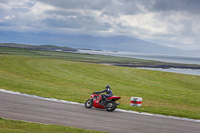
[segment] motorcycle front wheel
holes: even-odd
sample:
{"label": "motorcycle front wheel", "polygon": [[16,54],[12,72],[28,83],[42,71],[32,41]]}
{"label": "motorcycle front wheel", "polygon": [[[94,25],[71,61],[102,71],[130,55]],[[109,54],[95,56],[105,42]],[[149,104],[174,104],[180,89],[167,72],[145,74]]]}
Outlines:
{"label": "motorcycle front wheel", "polygon": [[114,101],[110,101],[106,103],[106,110],[111,112],[115,110],[117,105],[116,104]]}
{"label": "motorcycle front wheel", "polygon": [[93,106],[93,102],[92,99],[88,99],[85,103],[85,107],[87,108],[91,108]]}

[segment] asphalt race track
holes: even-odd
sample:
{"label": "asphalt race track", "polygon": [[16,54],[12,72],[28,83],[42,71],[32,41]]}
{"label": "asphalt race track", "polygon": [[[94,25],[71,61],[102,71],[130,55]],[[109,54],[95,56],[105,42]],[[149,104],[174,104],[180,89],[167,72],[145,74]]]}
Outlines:
{"label": "asphalt race track", "polygon": [[119,111],[109,112],[103,109],[87,109],[81,104],[76,105],[76,104],[65,103],[54,101],[42,99],[43,98],[32,97],[16,94],[12,94],[4,92],[0,92],[0,117],[11,119],[28,121],[33,122],[58,125],[62,125],[81,128],[86,129],[119,133],[200,133],[200,122],[196,122],[192,121],[182,120],[166,118],[152,116],[148,116],[130,113],[123,112]]}

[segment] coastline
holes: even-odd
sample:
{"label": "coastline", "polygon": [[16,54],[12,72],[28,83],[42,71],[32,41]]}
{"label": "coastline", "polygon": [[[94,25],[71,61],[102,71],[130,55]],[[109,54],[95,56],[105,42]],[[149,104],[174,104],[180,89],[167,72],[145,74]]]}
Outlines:
{"label": "coastline", "polygon": [[109,63],[100,63],[98,64],[107,65],[117,66],[126,67],[130,67],[140,69],[150,70],[159,71],[168,72],[177,73],[184,74],[193,75],[200,76],[200,70],[198,66],[192,67],[188,66],[184,66],[180,67],[180,66],[169,65],[165,65],[151,66],[153,65],[149,66],[147,64],[144,68],[144,65],[129,65]]}
{"label": "coastline", "polygon": [[172,64],[172,65],[166,63],[166,64],[161,65],[147,64],[146,65],[142,64],[131,65],[127,64],[114,64],[114,66],[130,67],[137,67],[152,68],[157,68],[168,69],[173,68],[188,69],[199,69],[200,71],[200,66],[198,65],[181,65],[177,64],[176,66],[176,64]]}
{"label": "coastline", "polygon": [[[112,56],[122,58],[128,58],[133,59],[144,60],[144,62],[142,61],[134,61],[136,62],[128,61],[110,61],[103,62],[101,61],[97,64],[111,65],[115,66],[130,67],[135,67],[154,68],[170,69],[171,68],[189,69],[200,69],[200,59],[199,62],[189,63],[190,62],[167,61],[171,58],[174,59],[172,58],[182,59],[182,57],[168,56],[166,54],[166,60],[164,60],[163,61],[155,59],[156,56],[154,54],[154,56],[142,55],[141,53],[139,57],[139,54],[127,52],[128,53],[121,52],[103,51],[84,50],[79,50],[78,53],[85,53],[93,55],[99,55]],[[164,55],[156,55],[159,57],[159,56],[163,58],[161,59],[165,59],[164,56]],[[193,57],[183,57],[188,59],[187,60],[191,60],[189,59]],[[93,62],[88,62],[91,63],[95,63]],[[149,62],[145,62],[145,60],[147,61]],[[196,57],[193,58],[196,59]],[[146,56],[146,58],[144,57]]]}

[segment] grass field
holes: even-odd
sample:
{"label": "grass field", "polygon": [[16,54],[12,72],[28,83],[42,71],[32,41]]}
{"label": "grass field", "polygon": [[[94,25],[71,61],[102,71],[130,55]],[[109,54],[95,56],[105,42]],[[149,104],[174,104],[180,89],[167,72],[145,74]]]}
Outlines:
{"label": "grass field", "polygon": [[[107,84],[111,85],[114,95],[118,95],[122,97],[119,108],[141,112],[145,112],[191,118],[196,119],[200,119],[200,76],[187,75],[147,70],[143,70],[139,69],[96,64],[92,63],[85,63],[85,61],[98,63],[103,61],[108,62],[118,61],[135,62],[151,62],[147,61],[127,58],[120,58],[116,57],[95,55],[71,53],[32,50],[8,48],[0,48],[0,88],[25,93],[46,97],[50,97],[54,98],[84,103],[90,96],[91,92],[103,90]],[[129,106],[131,96],[139,97],[143,97],[142,107],[133,107]]]}
{"label": "grass field", "polygon": [[49,125],[34,123],[25,122],[21,121],[12,120],[0,118],[0,132],[3,133],[103,133],[103,132],[87,130],[76,128],[61,126],[53,125]]}

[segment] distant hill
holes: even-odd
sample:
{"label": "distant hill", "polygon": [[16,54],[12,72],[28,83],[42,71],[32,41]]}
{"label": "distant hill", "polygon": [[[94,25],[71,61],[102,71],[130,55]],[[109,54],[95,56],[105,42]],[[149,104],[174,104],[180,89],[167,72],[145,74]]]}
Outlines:
{"label": "distant hill", "polygon": [[[58,46],[66,46],[74,48],[90,49],[97,50],[101,50],[120,51],[133,52],[149,54],[160,54],[182,56],[193,56],[200,57],[200,50],[183,50],[165,46],[157,44],[143,40],[132,37],[124,36],[117,36],[103,37],[99,36],[79,35],[72,35],[60,34],[38,33],[24,33],[12,32],[0,31],[0,41],[9,43],[11,42],[21,44],[36,44],[40,45],[40,49],[43,44],[52,44]],[[50,50],[54,50],[57,48],[53,47],[51,47]],[[48,46],[44,48],[48,48]],[[73,48],[72,51],[74,50]]]}
{"label": "distant hill", "polygon": [[75,52],[79,50],[72,48],[63,46],[63,47],[56,46],[52,45],[31,45],[23,44],[9,43],[0,43],[0,47],[11,47],[18,48],[33,49],[43,50],[54,51],[71,51]]}

